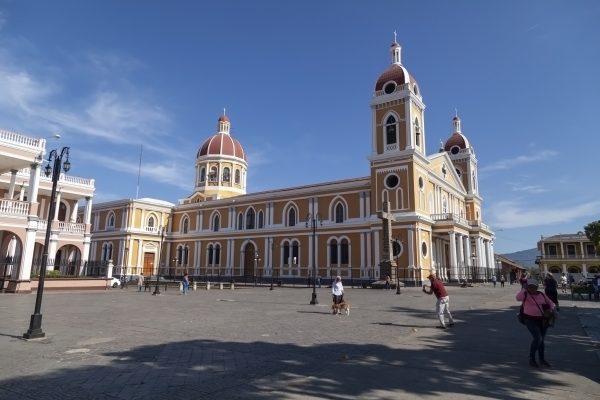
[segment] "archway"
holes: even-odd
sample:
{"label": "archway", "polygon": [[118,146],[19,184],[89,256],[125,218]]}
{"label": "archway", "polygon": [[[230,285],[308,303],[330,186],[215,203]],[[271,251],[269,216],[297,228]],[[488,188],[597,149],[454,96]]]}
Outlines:
{"label": "archway", "polygon": [[249,276],[253,276],[255,273],[255,256],[256,250],[253,243],[250,242],[246,244],[244,251],[244,276],[248,277]]}

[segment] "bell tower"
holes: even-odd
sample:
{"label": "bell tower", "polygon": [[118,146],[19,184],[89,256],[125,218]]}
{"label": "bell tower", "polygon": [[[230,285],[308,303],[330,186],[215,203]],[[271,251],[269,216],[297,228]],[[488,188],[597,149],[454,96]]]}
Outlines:
{"label": "bell tower", "polygon": [[426,154],[425,125],[424,116],[425,105],[418,84],[402,63],[401,47],[395,38],[389,49],[391,64],[377,79],[370,105],[372,117],[372,150],[369,158],[370,162],[373,191],[372,199],[376,210],[380,210],[383,199],[383,192],[388,192],[390,201],[390,211],[414,209],[414,201],[409,199],[409,195],[415,195],[415,162],[425,165],[429,164]]}

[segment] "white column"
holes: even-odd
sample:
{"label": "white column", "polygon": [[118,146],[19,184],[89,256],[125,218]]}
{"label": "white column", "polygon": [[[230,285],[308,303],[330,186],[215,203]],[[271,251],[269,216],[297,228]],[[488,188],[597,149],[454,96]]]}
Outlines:
{"label": "white column", "polygon": [[459,268],[462,269],[462,270],[460,274],[463,278],[465,274],[465,268],[464,270],[465,264],[464,256],[463,241],[463,235],[459,234],[456,234],[456,240],[458,245],[457,248],[457,260]]}
{"label": "white column", "polygon": [[415,254],[414,243],[415,239],[414,236],[414,232],[415,232],[413,228],[409,228],[407,231],[408,243],[408,252],[409,266],[411,266],[415,268],[417,267],[415,260]]}
{"label": "white column", "polygon": [[86,224],[90,224],[91,222],[92,202],[92,198],[90,197],[86,197],[86,203],[84,217],[84,221],[82,221]]}
{"label": "white column", "polygon": [[[53,221],[58,221],[58,215],[60,207],[61,199],[61,193],[59,189],[56,193],[56,197],[55,198],[56,204],[54,212]],[[49,204],[49,207],[51,207],[51,204]]]}
{"label": "white column", "polygon": [[78,202],[75,202],[71,213],[70,220],[71,223],[76,223],[77,219],[78,208],[79,204]]}
{"label": "white column", "polygon": [[365,243],[366,233],[361,233],[360,236],[360,277],[364,277],[367,275],[365,274],[366,266],[365,258],[366,252]]}
{"label": "white column", "polygon": [[11,176],[9,185],[9,189],[7,198],[11,200],[13,199],[15,186],[16,180],[16,175],[18,171],[16,170],[11,170]]}
{"label": "white column", "polygon": [[458,266],[456,250],[456,241],[455,232],[451,231],[447,233],[449,233],[450,255],[451,271],[451,275],[450,279],[455,280],[459,280],[458,270]]}

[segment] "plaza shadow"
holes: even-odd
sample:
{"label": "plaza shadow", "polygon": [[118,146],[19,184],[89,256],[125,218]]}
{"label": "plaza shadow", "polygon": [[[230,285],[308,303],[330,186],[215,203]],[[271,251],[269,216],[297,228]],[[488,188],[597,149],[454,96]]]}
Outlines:
{"label": "plaza shadow", "polygon": [[[524,327],[518,324],[515,317],[516,307],[498,310],[470,310],[457,313],[457,325],[436,335],[424,337],[414,348],[373,344],[339,343],[308,346],[287,343],[192,340],[140,346],[124,352],[109,352],[102,354],[113,359],[108,365],[57,369],[41,376],[29,376],[0,381],[0,398],[73,399],[231,399],[315,398],[326,399],[370,398],[408,398],[425,396],[480,397],[502,399],[529,399],[532,392],[547,393],[552,390],[576,393],[583,388],[572,386],[546,372],[529,368],[525,363],[530,339]],[[548,353],[555,361],[554,371],[574,373],[600,383],[600,375],[595,349],[577,327],[575,311],[566,311],[548,337]],[[420,310],[398,307],[394,311],[431,319],[431,314]],[[402,325],[382,321],[378,323],[398,330],[398,335],[404,335],[409,324]],[[516,360],[514,355],[523,353]],[[544,398],[553,398],[549,393]]]}

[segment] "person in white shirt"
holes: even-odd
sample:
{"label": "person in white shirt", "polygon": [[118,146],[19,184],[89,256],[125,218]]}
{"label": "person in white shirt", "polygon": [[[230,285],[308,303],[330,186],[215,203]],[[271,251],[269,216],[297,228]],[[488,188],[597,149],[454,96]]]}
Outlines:
{"label": "person in white shirt", "polygon": [[340,276],[336,276],[335,281],[332,285],[332,295],[334,304],[339,304],[343,302],[343,298],[344,290],[342,282]]}
{"label": "person in white shirt", "polygon": [[562,287],[562,293],[567,293],[567,278],[565,274],[566,273],[562,273],[562,275],[560,279],[561,289]]}

